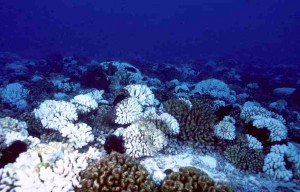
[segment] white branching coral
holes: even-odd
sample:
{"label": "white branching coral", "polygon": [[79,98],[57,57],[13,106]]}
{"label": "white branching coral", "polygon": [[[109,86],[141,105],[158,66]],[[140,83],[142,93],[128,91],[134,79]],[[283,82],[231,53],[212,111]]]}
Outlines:
{"label": "white branching coral", "polygon": [[[117,104],[116,109],[116,117],[115,122],[119,124],[129,124],[139,120],[154,120],[163,122],[165,125],[163,131],[171,135],[175,135],[179,133],[179,124],[175,118],[169,114],[165,113],[159,115],[154,105],[158,105],[160,101],[155,102],[156,100],[151,90],[145,85],[141,85],[135,84],[133,85],[129,85],[124,88],[128,91],[129,97],[128,97]],[[192,105],[189,100],[185,100],[185,102],[189,102],[191,106]]]}
{"label": "white branching coral", "polygon": [[80,84],[78,83],[69,82],[70,79],[68,78],[57,77],[56,79],[51,80],[51,81],[53,85],[54,86],[59,90],[65,92],[70,92],[78,90],[80,88]]}
{"label": "white branching coral", "polygon": [[28,190],[36,191],[40,188],[44,187],[42,181],[39,180],[39,171],[41,166],[46,166],[50,163],[55,162],[62,155],[64,150],[74,150],[67,145],[63,145],[59,143],[50,143],[48,144],[40,144],[24,153],[20,154],[15,163],[6,166],[0,170],[0,176],[2,177],[0,180],[0,191],[8,192],[9,191],[30,191]]}
{"label": "white branching coral", "polygon": [[27,105],[26,98],[29,94],[29,92],[22,84],[18,83],[12,83],[7,85],[5,85],[7,86],[0,90],[0,95],[4,102],[8,103],[20,109],[26,107]]}
{"label": "white branching coral", "polygon": [[194,89],[192,92],[193,94],[198,93],[201,95],[205,95],[204,94],[212,96],[212,97],[221,99],[228,98],[230,95],[230,90],[227,84],[224,82],[220,80],[216,79],[208,79],[199,82],[196,84]]}
{"label": "white branching coral", "polygon": [[80,187],[79,182],[79,172],[85,169],[88,165],[89,161],[100,158],[99,152],[95,149],[91,148],[85,153],[79,153],[78,151],[74,151],[71,147],[65,144],[57,143],[50,143],[48,144],[40,144],[37,146],[20,155],[17,159],[15,163],[6,166],[0,170],[0,191],[6,192],[13,191],[17,192],[42,191],[50,191],[54,192],[69,191],[74,191],[74,187]]}
{"label": "white branching coral", "polygon": [[154,107],[146,107],[140,120],[146,120],[151,121],[156,123],[157,128],[164,132],[166,134],[173,136],[178,135],[180,131],[180,127],[178,121],[171,115],[167,113],[161,113],[160,115],[156,112],[156,108]]}
{"label": "white branching coral", "polygon": [[243,106],[240,115],[241,119],[245,120],[246,124],[247,123],[254,120],[254,117],[259,116],[261,116],[267,118],[272,118],[276,119],[280,121],[284,124],[285,124],[285,120],[282,116],[268,110],[260,106],[258,103],[254,102],[246,102]]}
{"label": "white branching coral", "polygon": [[138,68],[135,67],[128,63],[122,62],[113,61],[111,62],[104,62],[100,64],[105,71],[109,71],[113,68],[117,69],[116,70],[115,73],[108,73],[107,78],[110,82],[111,82],[109,86],[111,92],[112,91],[113,92],[121,90],[124,86],[126,86],[130,84],[134,84],[141,83],[143,77],[141,73]]}
{"label": "white branching coral", "polygon": [[[270,152],[265,158],[263,169],[263,171],[277,179],[286,181],[291,179],[293,176],[298,178],[300,173],[299,169],[300,167],[300,158],[299,149],[295,147],[295,145],[289,142],[287,145],[283,144],[284,145],[273,145],[270,151]],[[291,166],[286,166],[287,163],[291,164]]]}
{"label": "white branching coral", "polygon": [[150,121],[139,121],[130,125],[130,126],[123,130],[122,136],[124,140],[124,144],[126,152],[129,156],[136,158],[148,156],[152,156],[154,155],[164,147],[167,145],[167,140],[163,132],[156,127],[155,123],[154,123]]}
{"label": "white branching coral", "polygon": [[245,120],[246,123],[252,121],[254,116],[262,115],[266,117],[270,117],[271,115],[271,113],[269,111],[262,107],[258,106],[253,103],[253,104],[249,102],[246,102],[242,108],[240,115],[241,119]]}
{"label": "white branching coral", "polygon": [[154,104],[154,95],[148,86],[144,85],[136,84],[131,84],[133,85],[128,85],[123,89],[127,90],[131,98],[132,97],[137,98],[138,102],[143,106],[150,106]]}
{"label": "white branching coral", "polygon": [[54,189],[52,191],[64,191],[68,188],[68,191],[73,191],[75,187],[80,187],[79,179],[80,181],[79,172],[83,170],[88,166],[88,161],[93,160],[100,158],[99,152],[94,148],[90,148],[86,153],[82,154],[81,155],[78,151],[74,151],[70,153],[65,154],[61,159],[57,160],[53,166],[41,167],[40,172],[40,180],[44,181],[44,185]]}
{"label": "white branching coral", "polygon": [[34,114],[36,118],[41,120],[43,127],[49,129],[60,130],[66,127],[69,123],[77,120],[78,118],[75,105],[71,103],[63,101],[47,100],[45,100],[38,108],[34,110]]}
{"label": "white branching coral", "polygon": [[87,113],[91,111],[96,109],[98,107],[98,103],[90,96],[86,94],[82,94],[74,97],[70,102],[74,104],[77,109],[78,112],[81,113]]}
{"label": "white branching coral", "polygon": [[31,145],[34,145],[39,142],[38,138],[35,138],[29,135],[27,131],[27,126],[26,122],[20,121],[19,120],[8,117],[4,117],[6,118],[0,118],[0,127],[1,133],[4,137],[4,143],[6,147],[11,145],[14,141],[18,140],[23,141]]}
{"label": "white branching coral", "polygon": [[40,119],[44,128],[57,130],[65,137],[69,138],[69,140],[76,148],[80,148],[84,146],[89,142],[93,140],[94,138],[91,131],[91,127],[90,127],[83,123],[74,124],[78,117],[75,105],[71,103],[63,101],[46,100],[38,108],[34,110],[35,118]]}
{"label": "white branching coral", "polygon": [[157,114],[157,111],[155,107],[146,107],[144,110],[142,118],[145,119],[156,119],[160,116]]}
{"label": "white branching coral", "polygon": [[156,123],[157,128],[164,132],[166,134],[173,136],[178,135],[180,131],[180,127],[178,121],[171,115],[167,113],[157,114],[156,109],[155,107],[146,107],[141,118],[139,119],[144,120],[148,120]]}
{"label": "white branching coral", "polygon": [[26,122],[20,121],[17,120],[10,117],[6,117],[4,118],[0,118],[0,126],[1,130],[5,133],[13,131],[14,132],[18,132],[23,135],[25,136],[28,135],[27,130],[27,126]]}
{"label": "white branching coral", "polygon": [[241,119],[244,119],[246,123],[251,122],[252,122],[253,126],[254,126],[260,129],[265,128],[269,130],[270,131],[269,140],[269,141],[273,142],[276,141],[280,141],[287,138],[287,129],[285,125],[285,120],[282,116],[268,110],[262,107],[257,103],[253,102],[246,102],[243,106],[240,115]]}
{"label": "white branching coral", "polygon": [[272,145],[271,151],[270,153],[266,155],[264,162],[263,171],[272,176],[276,179],[288,180],[289,180],[292,178],[293,174],[291,170],[287,170],[286,165],[286,163],[284,159],[284,155],[286,154],[288,149],[286,145],[274,145],[273,147]]}
{"label": "white branching coral", "polygon": [[227,117],[227,115],[224,119],[214,126],[214,132],[216,136],[222,139],[231,140],[235,139],[236,135],[235,130],[236,132],[236,129],[234,125],[235,121],[232,117]]}
{"label": "white branching coral", "polygon": [[115,122],[119,124],[128,124],[133,122],[139,119],[143,115],[142,111],[143,111],[142,107],[139,103],[138,99],[134,97],[130,97],[128,98],[123,100],[119,103],[117,105],[115,111],[116,109],[116,117]]}
{"label": "white branching coral", "polygon": [[[292,163],[292,168],[294,172],[294,177],[298,179],[300,178],[300,153],[299,144],[294,144],[289,142],[288,145],[287,144],[289,150],[288,150],[286,154],[287,156],[288,161]],[[298,145],[298,147],[295,146]]]}
{"label": "white branching coral", "polygon": [[254,126],[258,128],[267,128],[270,132],[269,140],[272,142],[276,141],[280,141],[287,138],[287,129],[285,125],[280,121],[276,119],[272,118],[267,118],[260,116],[256,116],[252,118],[254,119],[253,123],[253,127]]}
{"label": "white branching coral", "polygon": [[187,96],[190,91],[189,86],[191,86],[187,83],[185,82],[179,83],[181,82],[178,82],[174,89],[174,93],[178,96]]}
{"label": "white branching coral", "polygon": [[163,114],[159,115],[157,119],[160,120],[166,124],[166,126],[163,126],[167,128],[167,130],[162,130],[168,134],[173,135],[175,135],[179,134],[180,130],[179,124],[177,120],[171,115],[167,113],[161,113]]}
{"label": "white branching coral", "polygon": [[63,137],[67,137],[71,143],[75,143],[73,144],[75,148],[80,148],[84,146],[89,142],[93,141],[94,139],[94,137],[92,133],[92,128],[86,124],[85,123],[81,123],[73,124],[70,123],[68,127],[68,128],[63,129],[59,132],[61,132]]}
{"label": "white branching coral", "polygon": [[214,100],[212,104],[212,108],[215,112],[216,111],[222,107],[225,107],[226,103],[224,101],[220,100],[215,100],[215,102]]}
{"label": "white branching coral", "polygon": [[92,91],[87,93],[86,95],[88,95],[92,98],[99,104],[108,104],[108,101],[103,98],[104,91],[102,90],[94,90]]}
{"label": "white branching coral", "polygon": [[263,149],[263,146],[261,142],[257,140],[258,139],[252,136],[253,135],[246,134],[246,138],[248,142],[248,146],[250,149],[259,150]]}

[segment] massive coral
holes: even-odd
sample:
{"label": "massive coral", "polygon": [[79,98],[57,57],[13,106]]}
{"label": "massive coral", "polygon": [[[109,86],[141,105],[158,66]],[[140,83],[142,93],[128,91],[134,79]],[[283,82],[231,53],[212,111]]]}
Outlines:
{"label": "massive coral", "polygon": [[78,192],[83,192],[118,191],[127,191],[152,192],[156,190],[146,170],[132,159],[118,153],[114,152],[104,158],[89,165],[85,170],[80,173],[80,181],[81,187],[76,190]]}
{"label": "massive coral", "polygon": [[173,172],[165,178],[162,184],[161,189],[162,192],[182,192],[186,191],[193,192],[209,192],[213,191],[220,192],[230,192],[232,191],[228,186],[224,185],[219,185],[212,180],[208,175],[208,174],[201,170],[191,167],[182,167],[184,168],[180,168],[178,172]]}

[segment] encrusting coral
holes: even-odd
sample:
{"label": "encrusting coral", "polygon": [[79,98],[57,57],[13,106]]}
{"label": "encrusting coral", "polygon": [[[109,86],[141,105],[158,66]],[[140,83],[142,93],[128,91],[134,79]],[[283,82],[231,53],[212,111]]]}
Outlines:
{"label": "encrusting coral", "polygon": [[138,192],[152,192],[156,190],[147,172],[141,165],[137,164],[134,160],[116,152],[112,152],[112,153],[104,158],[89,165],[88,168],[81,172],[80,175],[81,178],[80,183],[82,187],[75,190],[78,192],[84,192],[117,191]]}

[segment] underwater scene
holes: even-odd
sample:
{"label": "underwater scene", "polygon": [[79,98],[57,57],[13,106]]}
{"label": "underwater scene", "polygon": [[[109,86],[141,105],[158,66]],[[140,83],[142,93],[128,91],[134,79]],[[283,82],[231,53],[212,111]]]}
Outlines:
{"label": "underwater scene", "polygon": [[138,1],[112,0],[108,1],[90,0],[0,0],[0,192],[300,192],[300,2],[283,0],[192,0]]}

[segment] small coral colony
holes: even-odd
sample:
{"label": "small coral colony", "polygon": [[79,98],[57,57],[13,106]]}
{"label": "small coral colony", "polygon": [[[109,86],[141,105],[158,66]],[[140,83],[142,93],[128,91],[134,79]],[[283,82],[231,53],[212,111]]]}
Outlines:
{"label": "small coral colony", "polygon": [[[299,143],[300,111],[294,96],[298,92],[294,87],[277,87],[273,90],[267,90],[264,84],[258,79],[244,78],[242,69],[237,66],[229,65],[224,61],[210,61],[199,64],[179,64],[108,61],[104,62],[89,59],[82,56],[68,56],[52,55],[40,60],[27,60],[9,53],[1,53],[0,115],[0,191],[13,192],[112,191],[160,191],[165,192],[186,191],[195,192],[208,191],[299,191],[300,164]],[[277,73],[275,69],[269,69],[268,78]],[[255,68],[250,73],[256,73]]]}

